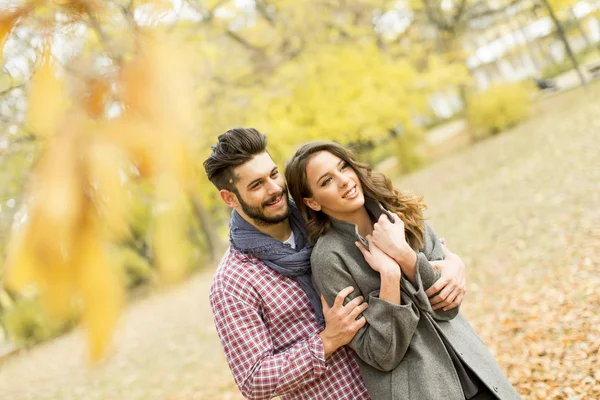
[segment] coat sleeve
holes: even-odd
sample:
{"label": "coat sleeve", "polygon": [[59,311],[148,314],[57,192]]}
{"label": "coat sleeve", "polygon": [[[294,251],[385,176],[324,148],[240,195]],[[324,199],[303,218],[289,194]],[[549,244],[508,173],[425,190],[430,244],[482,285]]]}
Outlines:
{"label": "coat sleeve", "polygon": [[353,286],[355,290],[347,297],[348,301],[362,294],[369,306],[363,314],[366,319],[367,324],[359,330],[349,345],[364,362],[381,371],[391,371],[401,362],[409,346],[418,323],[420,316],[418,308],[411,302],[408,296],[402,295],[402,304],[393,304],[379,298],[379,291],[374,291],[370,293],[362,293],[359,286],[349,271],[341,257],[334,253],[328,252],[317,255],[313,254],[312,264],[313,272],[313,282],[316,288],[324,297],[328,304],[332,306],[338,293],[345,287]]}
{"label": "coat sleeve", "polygon": [[269,330],[263,321],[260,308],[261,301],[260,296],[251,285],[239,280],[213,282],[211,288],[210,303],[217,332],[235,381],[244,397],[252,400],[268,399],[288,393],[316,380],[327,370],[323,344],[319,336],[315,334],[283,351],[275,351]]}
{"label": "coat sleeve", "polygon": [[456,317],[459,312],[460,305],[452,309],[445,311],[441,309],[433,310],[428,297],[425,292],[440,278],[441,274],[431,266],[430,261],[443,260],[443,251],[439,239],[431,227],[426,223],[424,223],[424,240],[425,244],[423,249],[417,252],[417,261],[415,271],[415,275],[416,281],[414,285],[403,276],[401,283],[403,290],[412,298],[416,306],[423,311],[431,315],[434,319],[442,321],[447,321]]}

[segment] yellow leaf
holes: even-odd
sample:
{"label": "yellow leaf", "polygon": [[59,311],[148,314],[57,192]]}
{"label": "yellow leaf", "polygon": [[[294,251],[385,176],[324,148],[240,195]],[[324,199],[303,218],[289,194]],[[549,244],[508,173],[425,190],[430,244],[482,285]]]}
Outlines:
{"label": "yellow leaf", "polygon": [[12,12],[5,11],[0,12],[0,55],[1,53],[2,47],[7,36],[9,35],[18,19],[22,16],[28,13],[31,8],[30,6],[23,6]]}
{"label": "yellow leaf", "polygon": [[83,106],[90,116],[94,118],[98,118],[103,116],[105,109],[105,103],[109,89],[109,85],[104,79],[94,79],[88,87],[86,92],[83,97]]}
{"label": "yellow leaf", "polygon": [[105,141],[97,140],[89,146],[85,159],[87,164],[88,176],[92,189],[96,212],[103,222],[103,226],[110,237],[118,240],[126,236],[128,232],[127,213],[130,197],[125,189],[125,169],[128,165],[124,151],[117,146]]}
{"label": "yellow leaf", "polygon": [[40,291],[42,298],[42,302],[51,317],[62,321],[66,320],[69,314],[71,300],[74,294],[75,282],[71,260],[59,260],[46,260],[45,265],[40,265],[38,272],[41,279],[39,283]]}
{"label": "yellow leaf", "polygon": [[[64,134],[54,139],[42,156],[32,178],[31,187],[31,239],[41,260],[52,263],[56,260],[65,260],[70,257],[73,250],[73,240],[85,210],[86,202],[78,155],[74,132],[73,136]],[[69,129],[77,130],[79,123],[75,120],[71,120]]]}
{"label": "yellow leaf", "polygon": [[155,159],[156,153],[152,135],[153,131],[147,122],[141,119],[126,116],[109,121],[103,129],[105,137],[116,143],[128,152],[129,158],[136,167],[142,177],[147,177],[154,176],[156,170]]}
{"label": "yellow leaf", "polygon": [[79,252],[76,262],[78,263],[77,282],[80,293],[84,303],[84,308],[82,320],[86,329],[91,360],[98,361],[104,355],[117,322],[124,299],[123,286],[116,271],[110,264],[99,236],[90,225],[81,231],[79,238]]}
{"label": "yellow leaf", "polygon": [[42,63],[32,79],[28,102],[27,119],[30,126],[34,134],[48,138],[57,132],[62,121],[69,106],[69,100],[63,81],[57,77],[54,64],[48,50],[42,58]]}
{"label": "yellow leaf", "polygon": [[[38,281],[38,274],[39,262],[35,256],[29,238],[30,222],[27,220],[15,227],[7,248],[7,256],[4,269],[7,271],[6,282],[6,287],[16,292],[23,289],[27,286]],[[27,218],[25,212],[19,220],[23,220]]]}

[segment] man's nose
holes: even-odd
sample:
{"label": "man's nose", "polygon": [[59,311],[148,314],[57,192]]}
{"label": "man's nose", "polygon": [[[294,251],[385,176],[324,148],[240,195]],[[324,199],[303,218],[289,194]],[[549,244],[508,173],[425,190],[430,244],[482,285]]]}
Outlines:
{"label": "man's nose", "polygon": [[269,195],[273,195],[281,192],[281,188],[279,184],[274,180],[273,179],[269,179],[268,181],[267,192]]}

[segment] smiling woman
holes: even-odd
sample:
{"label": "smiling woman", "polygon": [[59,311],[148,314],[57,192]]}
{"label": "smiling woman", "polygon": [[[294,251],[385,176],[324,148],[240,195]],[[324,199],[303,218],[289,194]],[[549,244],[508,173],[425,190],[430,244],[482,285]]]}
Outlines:
{"label": "smiling woman", "polygon": [[313,142],[300,147],[288,164],[285,172],[291,195],[307,222],[307,228],[315,244],[311,258],[314,287],[332,305],[337,293],[348,285],[354,288],[350,298],[362,297],[370,304],[363,314],[367,322],[356,334],[349,345],[356,353],[363,378],[370,396],[374,399],[489,399],[519,399],[518,395],[497,364],[492,355],[468,323],[458,312],[458,308],[432,307],[427,292],[441,276],[430,262],[450,256],[430,227],[423,221],[422,210],[424,206],[420,198],[404,194],[393,187],[389,179],[357,161],[351,151],[338,144],[330,142]]}

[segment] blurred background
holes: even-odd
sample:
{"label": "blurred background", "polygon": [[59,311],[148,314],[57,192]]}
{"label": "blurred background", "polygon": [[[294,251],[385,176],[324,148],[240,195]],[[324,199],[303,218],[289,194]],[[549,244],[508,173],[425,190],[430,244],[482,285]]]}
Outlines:
{"label": "blurred background", "polygon": [[316,139],[334,140],[353,147],[362,159],[393,179],[397,187],[424,195],[432,227],[467,264],[468,290],[462,309],[524,399],[591,399],[600,397],[599,349],[600,181],[600,1],[552,0],[106,0],[0,0],[0,361],[0,398],[10,400],[91,399],[240,399],[219,344],[208,305],[209,282],[226,246],[229,213],[204,175],[202,164],[219,134],[236,126],[254,127],[268,135],[270,153],[281,166],[299,144]]}

